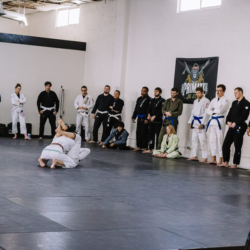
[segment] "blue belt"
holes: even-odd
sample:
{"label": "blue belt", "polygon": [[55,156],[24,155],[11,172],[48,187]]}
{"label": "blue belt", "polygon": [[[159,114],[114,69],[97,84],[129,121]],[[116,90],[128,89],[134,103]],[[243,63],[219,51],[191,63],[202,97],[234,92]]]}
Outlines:
{"label": "blue belt", "polygon": [[193,117],[194,119],[192,121],[191,125],[191,129],[193,129],[193,125],[195,120],[197,120],[199,123],[200,125],[201,123],[200,119],[203,119],[203,117],[199,117],[195,116]]}
{"label": "blue belt", "polygon": [[212,117],[209,121],[207,125],[206,132],[208,130],[210,123],[212,120],[216,120],[218,124],[220,131],[221,129],[221,125],[219,121],[220,118],[224,118],[224,116],[213,117],[212,115]]}
{"label": "blue belt", "polygon": [[[179,148],[175,148],[174,152],[175,151],[178,151],[179,154],[182,155],[179,151]],[[165,154],[166,152],[166,151],[170,148],[166,148]]]}
{"label": "blue belt", "polygon": [[174,120],[178,120],[178,117],[165,117],[164,121],[165,120],[171,120],[173,127],[174,125]]}
{"label": "blue belt", "polygon": [[147,116],[145,115],[147,114],[142,114],[142,115],[137,114],[137,117],[141,118],[141,119]]}

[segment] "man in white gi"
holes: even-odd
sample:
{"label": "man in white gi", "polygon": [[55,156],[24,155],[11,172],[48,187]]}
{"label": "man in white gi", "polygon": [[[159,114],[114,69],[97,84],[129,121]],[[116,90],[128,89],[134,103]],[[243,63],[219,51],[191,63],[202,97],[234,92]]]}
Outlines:
{"label": "man in white gi", "polygon": [[210,126],[210,145],[212,157],[212,160],[207,163],[212,164],[217,164],[216,157],[217,153],[216,148],[217,140],[218,142],[219,160],[218,164],[222,164],[223,156],[222,148],[223,144],[224,136],[225,120],[225,116],[230,105],[230,103],[228,99],[224,96],[226,89],[225,85],[221,84],[219,86],[218,84],[216,91],[217,97],[214,98],[211,102],[207,110],[207,114],[211,116],[209,121],[207,125],[207,130]]}
{"label": "man in white gi", "polygon": [[198,151],[199,141],[201,146],[202,152],[202,157],[203,159],[199,162],[207,162],[207,146],[206,129],[206,125],[208,120],[207,109],[210,103],[210,100],[205,97],[203,88],[201,87],[197,87],[196,90],[196,94],[197,98],[194,102],[193,108],[192,111],[188,124],[190,124],[190,128],[192,129],[192,157],[187,160],[194,161],[198,161]]}
{"label": "man in white gi", "polygon": [[76,127],[76,134],[77,132],[80,136],[81,134],[81,126],[83,122],[85,129],[85,139],[88,143],[90,139],[89,120],[90,109],[94,107],[94,101],[92,97],[87,93],[87,88],[86,86],[82,86],[81,90],[82,92],[82,94],[78,95],[75,100],[74,105],[77,110]]}

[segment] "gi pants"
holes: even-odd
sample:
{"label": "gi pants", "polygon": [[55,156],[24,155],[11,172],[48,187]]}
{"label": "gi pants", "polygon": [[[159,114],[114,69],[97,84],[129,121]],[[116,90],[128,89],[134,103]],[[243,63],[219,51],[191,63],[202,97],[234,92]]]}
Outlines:
{"label": "gi pants", "polygon": [[129,150],[131,149],[127,146],[126,145],[126,144],[115,145],[112,147],[110,147],[110,144],[112,143],[107,143],[109,144],[105,145],[107,148],[112,149]]}
{"label": "gi pants", "polygon": [[44,114],[40,114],[40,122],[39,137],[43,137],[44,135],[44,127],[47,120],[48,118],[49,120],[49,121],[51,128],[51,133],[53,138],[55,134],[56,124],[56,117],[53,112],[55,111],[53,110],[51,111],[47,110],[42,113]]}
{"label": "gi pants", "polygon": [[103,135],[103,140],[102,140],[103,142],[107,139],[111,132],[114,127],[114,129],[117,128],[118,122],[122,120],[117,120],[116,118],[112,117],[110,117],[110,121],[108,123],[108,120],[109,116],[107,116],[105,120],[105,127],[106,125]]}
{"label": "gi pants", "polygon": [[162,125],[162,122],[157,123],[155,122],[150,122],[149,125],[149,143],[148,147],[151,151],[152,150],[155,148],[155,138],[156,140],[156,146],[158,150],[158,140]]}
{"label": "gi pants", "polygon": [[[170,153],[169,153],[166,158],[171,158],[172,159],[176,158],[180,158],[181,155],[180,154],[178,151],[174,151]],[[159,150],[154,150],[153,153],[153,155],[159,154],[162,152]]]}
{"label": "gi pants", "polygon": [[98,140],[98,132],[99,128],[101,125],[102,123],[103,127],[103,132],[101,141],[103,142],[105,141],[104,136],[105,130],[107,126],[106,122],[105,121],[108,115],[107,113],[103,114],[99,113],[97,113],[95,118],[93,132],[93,141],[97,142]]}
{"label": "gi pants", "polygon": [[136,133],[137,147],[146,149],[147,147],[148,149],[148,124],[144,124],[145,118],[141,118],[137,117],[137,128]]}
{"label": "gi pants", "polygon": [[90,139],[89,122],[89,116],[84,114],[77,114],[76,121],[76,133],[80,135],[81,135],[81,128],[82,124],[84,124],[85,132],[85,140],[89,140]]}
{"label": "gi pants", "polygon": [[238,134],[237,129],[229,128],[223,144],[223,156],[224,162],[229,162],[230,160],[230,150],[232,143],[234,143],[235,149],[233,164],[237,164],[238,165],[240,164],[241,154],[241,150],[243,142],[243,138],[247,128],[247,127],[246,123],[245,126],[242,126]]}
{"label": "gi pants", "polygon": [[206,130],[204,129],[193,128],[192,131],[192,151],[193,157],[197,157],[198,155],[198,153],[199,141],[201,146],[202,152],[202,158],[205,159],[208,157],[207,154],[207,145]]}
{"label": "gi pants", "polygon": [[223,157],[222,149],[224,137],[223,135],[224,133],[224,125],[223,127],[221,123],[221,130],[220,130],[218,125],[210,125],[210,144],[211,152],[212,156],[216,156],[217,154],[216,146],[218,140],[218,147],[219,157]]}
{"label": "gi pants", "polygon": [[25,120],[25,115],[23,111],[19,112],[17,112],[14,110],[10,113],[12,113],[12,133],[14,134],[18,133],[17,124],[19,118],[20,124],[20,130],[21,134],[27,134],[27,132]]}

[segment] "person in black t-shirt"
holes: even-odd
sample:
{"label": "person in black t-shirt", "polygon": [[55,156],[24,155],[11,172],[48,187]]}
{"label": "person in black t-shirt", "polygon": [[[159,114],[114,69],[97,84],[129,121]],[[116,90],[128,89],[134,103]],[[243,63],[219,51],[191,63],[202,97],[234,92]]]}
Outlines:
{"label": "person in black t-shirt", "polygon": [[161,97],[162,92],[162,88],[157,87],[154,92],[155,98],[152,99],[148,107],[147,114],[147,118],[149,121],[149,129],[148,140],[149,138],[148,150],[144,150],[143,153],[151,153],[152,155],[152,150],[154,149],[155,143],[155,136],[156,138],[156,148],[158,144],[158,138],[161,130],[163,118],[162,120],[162,108],[163,104],[166,100]]}
{"label": "person in black t-shirt", "polygon": [[92,111],[92,118],[95,119],[93,131],[93,141],[90,141],[90,143],[94,143],[98,142],[98,130],[102,123],[103,126],[103,132],[101,141],[100,145],[105,141],[104,136],[105,136],[104,133],[106,126],[105,121],[106,117],[107,119],[109,106],[113,105],[114,97],[108,93],[110,93],[110,86],[108,85],[106,85],[104,89],[104,93],[98,96],[98,97],[95,103],[94,107]]}
{"label": "person in black t-shirt", "polygon": [[38,111],[40,114],[40,124],[39,135],[39,139],[43,139],[44,133],[44,126],[48,117],[51,127],[51,133],[53,137],[55,135],[56,123],[56,115],[59,109],[59,101],[57,96],[55,92],[51,91],[51,86],[52,86],[51,82],[45,82],[45,91],[41,92],[39,96],[38,95],[37,105]]}

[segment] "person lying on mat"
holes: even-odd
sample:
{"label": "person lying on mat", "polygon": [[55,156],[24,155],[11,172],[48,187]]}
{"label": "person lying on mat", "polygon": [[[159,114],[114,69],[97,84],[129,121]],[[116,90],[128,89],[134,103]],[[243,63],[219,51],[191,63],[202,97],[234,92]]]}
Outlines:
{"label": "person lying on mat", "polygon": [[[126,144],[129,134],[124,128],[124,124],[123,122],[119,122],[117,125],[117,128],[113,130],[111,134],[109,136],[105,141],[102,146],[102,148],[106,148],[117,149],[126,150],[133,149],[132,147],[128,146],[126,146]],[[110,142],[114,137],[116,141]]]}
{"label": "person lying on mat", "polygon": [[168,158],[180,158],[181,154],[179,151],[178,147],[179,139],[176,133],[174,126],[170,125],[169,124],[166,128],[167,135],[164,135],[163,140],[161,144],[161,149],[159,150],[155,150],[154,149],[153,154],[155,157]]}

